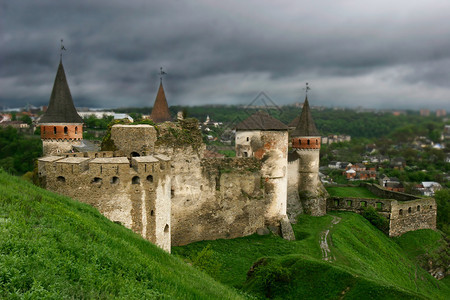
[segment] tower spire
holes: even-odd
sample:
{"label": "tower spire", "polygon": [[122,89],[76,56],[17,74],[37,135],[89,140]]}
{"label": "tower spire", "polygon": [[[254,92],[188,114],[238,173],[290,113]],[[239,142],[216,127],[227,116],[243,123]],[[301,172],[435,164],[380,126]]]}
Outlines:
{"label": "tower spire", "polygon": [[299,137],[316,136],[321,137],[317,129],[313,120],[309,105],[308,96],[308,91],[312,89],[309,86],[306,82],[306,87],[302,89],[305,90],[305,99],[299,121],[296,127],[290,136],[295,137]]}
{"label": "tower spire", "polygon": [[167,100],[165,96],[165,92],[163,87],[162,80],[163,76],[167,74],[168,73],[164,72],[162,67],[160,67],[160,84],[154,104],[152,110],[150,117],[155,123],[161,123],[167,121],[171,121],[170,111],[169,110]]}

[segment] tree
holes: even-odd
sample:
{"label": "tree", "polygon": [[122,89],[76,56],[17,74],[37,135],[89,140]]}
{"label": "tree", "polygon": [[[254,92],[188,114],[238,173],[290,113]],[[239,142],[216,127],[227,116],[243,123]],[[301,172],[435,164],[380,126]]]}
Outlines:
{"label": "tree", "polygon": [[447,234],[448,235],[450,235],[450,189],[444,189],[442,190],[436,191],[435,196],[436,203],[437,205],[437,228],[441,230]]}

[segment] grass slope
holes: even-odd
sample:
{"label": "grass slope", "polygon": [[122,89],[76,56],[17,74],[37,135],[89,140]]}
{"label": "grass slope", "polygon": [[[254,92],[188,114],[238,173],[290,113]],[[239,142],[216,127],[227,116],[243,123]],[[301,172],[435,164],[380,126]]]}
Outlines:
{"label": "grass slope", "polygon": [[[204,241],[181,247],[174,247],[172,251],[189,260],[207,246],[214,252],[214,257],[222,266],[214,276],[221,282],[238,287],[242,287],[255,295],[285,298],[338,298],[342,296],[349,298],[364,298],[363,295],[373,299],[418,299],[445,299],[450,293],[447,283],[439,283],[425,271],[412,262],[397,244],[359,215],[351,213],[333,213],[342,220],[332,227],[329,234],[331,251],[336,260],[331,263],[322,261],[319,245],[320,233],[329,228],[332,219],[331,215],[321,217],[301,216],[293,227],[297,240],[292,242],[284,240],[273,235],[263,236],[254,235],[247,237],[231,240]],[[257,260],[266,256],[268,263],[260,266],[247,281],[247,272]]]}
{"label": "grass slope", "polygon": [[377,196],[364,187],[327,187],[326,189],[330,196],[335,197],[346,197],[365,198],[373,198],[377,199],[381,198]]}
{"label": "grass slope", "polygon": [[48,299],[81,298],[111,298],[134,299],[165,298],[188,299],[233,299],[242,298],[236,291],[216,282],[211,278],[163,251],[122,226],[110,222],[93,208],[89,206],[38,188],[18,178],[11,176],[0,170],[0,298],[44,298]]}

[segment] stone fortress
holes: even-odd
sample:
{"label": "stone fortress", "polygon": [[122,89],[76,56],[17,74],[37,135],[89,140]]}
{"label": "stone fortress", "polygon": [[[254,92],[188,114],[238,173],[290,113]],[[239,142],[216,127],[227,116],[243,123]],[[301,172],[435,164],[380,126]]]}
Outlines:
{"label": "stone fortress", "polygon": [[318,178],[321,137],[313,122],[307,97],[296,128],[289,134],[287,126],[264,112],[258,112],[235,126],[236,158],[216,158],[209,155],[198,128],[198,122],[193,119],[182,119],[172,122],[161,80],[151,116],[157,126],[116,124],[111,127],[108,151],[93,150],[77,152],[73,149],[83,149],[82,120],[75,110],[63,66],[60,60],[48,108],[40,122],[44,156],[38,159],[38,174],[43,187],[94,206],[106,217],[127,227],[170,253],[171,246],[184,245],[195,241],[242,237],[267,227],[287,239],[295,239],[290,223],[295,222],[296,216],[302,213],[318,216],[326,214],[327,210],[346,210],[360,212],[363,206],[371,205],[378,208],[390,220],[391,230],[390,235],[398,235],[408,231],[423,228],[436,228],[436,205],[433,199],[420,199],[400,193],[385,194],[388,199],[380,201],[353,199],[331,199]]}

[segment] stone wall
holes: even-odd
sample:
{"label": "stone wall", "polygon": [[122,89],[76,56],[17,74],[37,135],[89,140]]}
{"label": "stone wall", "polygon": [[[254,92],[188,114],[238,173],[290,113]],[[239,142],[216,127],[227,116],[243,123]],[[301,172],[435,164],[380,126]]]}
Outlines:
{"label": "stone wall", "polygon": [[384,199],[394,199],[400,201],[407,201],[411,200],[420,199],[420,197],[404,193],[393,191],[388,190],[376,184],[363,183],[363,186],[377,196]]}
{"label": "stone wall", "polygon": [[38,159],[38,170],[41,181],[46,189],[65,195],[96,207],[99,211],[109,219],[120,223],[166,250],[170,252],[170,165],[168,158],[155,156],[139,157],[140,161],[135,159],[131,161],[125,157],[95,158],[79,157],[50,156]]}
{"label": "stone wall", "polygon": [[287,203],[288,167],[287,163],[288,149],[288,131],[264,130],[238,130],[235,139],[237,157],[253,157],[261,161],[261,171],[260,175],[264,181],[264,185],[265,197],[268,204],[265,217],[267,221],[272,223],[277,222],[283,218],[286,214]]}
{"label": "stone wall", "polygon": [[271,203],[265,197],[265,183],[260,174],[261,162],[253,158],[202,158],[203,149],[195,149],[189,146],[176,148],[159,145],[156,150],[170,156],[171,160],[172,178],[171,198],[172,206],[172,245],[182,245],[197,241],[241,237],[255,233],[258,228],[269,225],[265,217],[270,214]]}
{"label": "stone wall", "polygon": [[364,209],[370,206],[374,208],[382,215],[389,219],[391,210],[392,204],[395,200],[385,199],[364,198],[342,197],[331,197],[327,199],[327,211],[349,211],[357,213],[362,213]]}
{"label": "stone wall", "polygon": [[60,140],[56,139],[44,139],[43,141],[42,139],[43,145],[43,155],[46,156],[60,155],[64,153],[68,152],[72,150],[73,146],[81,146],[82,141],[78,140],[70,140],[64,139]]}
{"label": "stone wall", "polygon": [[293,151],[288,154],[288,171],[287,202],[287,213],[290,223],[296,223],[297,216],[302,213],[303,213],[303,209],[300,201],[298,189],[299,167],[298,157],[297,152]]}
{"label": "stone wall", "polygon": [[298,188],[299,196],[302,207],[304,213],[315,216],[321,216],[326,214],[326,203],[327,193],[320,180],[318,175],[319,169],[319,163],[320,159],[319,154],[319,149],[295,149],[298,157]]}
{"label": "stone wall", "polygon": [[436,229],[436,201],[432,198],[417,198],[412,195],[394,192],[394,194],[386,194],[393,197],[397,194],[401,194],[400,198],[407,196],[413,197],[417,199],[406,201],[399,201],[391,199],[352,198],[348,197],[331,197],[327,199],[327,211],[349,211],[361,214],[365,207],[371,206],[375,208],[378,212],[389,220],[389,236],[397,236],[407,232],[422,229]]}
{"label": "stone wall", "polygon": [[402,201],[393,201],[390,222],[390,227],[389,236],[397,236],[410,231],[421,229],[436,229],[436,219],[437,209],[435,199],[431,198],[419,199],[401,202]]}
{"label": "stone wall", "polygon": [[118,150],[122,152],[124,155],[129,157],[134,156],[142,156],[152,154],[154,151],[154,146],[157,138],[157,134],[156,130],[153,126],[144,124],[140,125],[122,125],[118,124],[111,127],[111,139]]}

